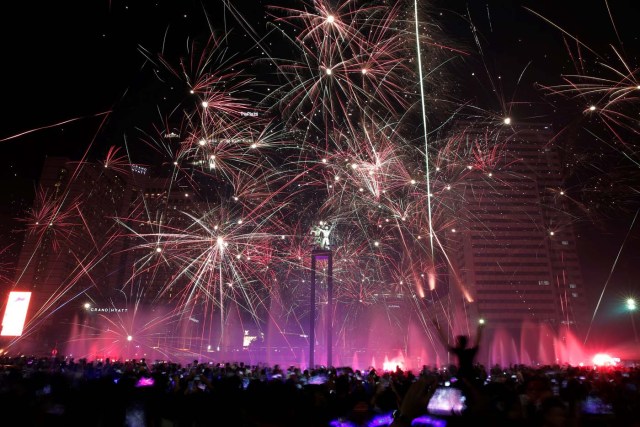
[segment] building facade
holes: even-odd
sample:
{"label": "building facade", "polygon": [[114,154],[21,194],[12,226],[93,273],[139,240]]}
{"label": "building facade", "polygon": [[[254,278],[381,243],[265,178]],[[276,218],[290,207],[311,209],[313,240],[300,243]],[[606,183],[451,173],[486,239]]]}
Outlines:
{"label": "building facade", "polygon": [[78,298],[78,293],[97,296],[109,301],[114,291],[112,283],[120,262],[119,255],[123,247],[121,241],[113,238],[117,227],[114,219],[126,213],[130,194],[130,187],[125,177],[98,164],[73,162],[65,158],[52,157],[46,159],[41,174],[34,204],[24,220],[26,231],[16,270],[14,290],[32,292],[24,341],[41,347],[33,350],[51,349],[66,340],[71,326],[80,309],[79,304],[87,299]]}
{"label": "building facade", "polygon": [[548,124],[528,124],[501,130],[497,132],[473,126],[461,125],[457,130],[460,143],[466,146],[467,159],[471,159],[452,190],[456,195],[457,220],[446,233],[451,255],[452,278],[458,286],[451,286],[458,330],[468,333],[480,318],[485,319],[489,327],[512,331],[520,340],[524,336],[523,327],[545,325],[556,332],[566,326],[578,336],[586,332],[586,299],[576,245],[575,223],[563,185],[560,153],[553,144],[553,132]]}

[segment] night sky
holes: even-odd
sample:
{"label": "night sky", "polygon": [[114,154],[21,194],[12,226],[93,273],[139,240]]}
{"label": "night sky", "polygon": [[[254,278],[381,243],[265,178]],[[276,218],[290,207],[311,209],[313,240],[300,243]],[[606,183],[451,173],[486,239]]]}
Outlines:
{"label": "night sky", "polygon": [[[207,34],[205,11],[217,33],[229,32],[229,50],[240,56],[261,54],[232,13],[224,12],[223,1],[102,1],[66,2],[4,2],[0,7],[0,40],[3,56],[3,117],[0,134],[3,146],[1,229],[5,242],[19,241],[16,219],[30,206],[44,157],[62,155],[78,160],[91,144],[90,157],[101,158],[109,146],[137,140],[136,127],[146,128],[162,119],[157,112],[189,96],[184,87],[159,82],[152,64],[144,57],[144,51],[155,55],[164,48],[168,55],[182,50],[190,38]],[[467,53],[450,64],[448,77],[458,89],[457,99],[476,102],[481,108],[522,120],[551,122],[558,132],[584,113],[586,98],[570,99],[550,96],[538,87],[562,84],[561,75],[574,73],[574,63],[571,59],[564,41],[576,53],[576,43],[568,34],[584,43],[581,49],[587,69],[599,69],[597,62],[607,62],[617,69],[622,68],[611,46],[618,51],[636,77],[638,64],[637,7],[633,1],[609,1],[611,20],[605,1],[479,1],[441,0],[433,3],[429,13],[436,18],[446,38],[442,43],[459,47]],[[640,226],[631,224],[640,202],[640,182],[633,179],[638,150],[637,135],[608,151],[587,132],[579,131],[576,144],[589,153],[610,158],[594,169],[582,164],[572,165],[571,185],[577,189],[589,186],[597,174],[614,183],[620,174],[631,180],[624,190],[608,196],[595,192],[583,199],[594,206],[577,221],[585,282],[591,292],[589,303],[593,310],[606,287],[593,327],[591,342],[597,343],[614,330],[631,334],[629,317],[621,308],[626,296],[640,297]],[[284,4],[280,1],[230,0],[258,35],[266,32],[264,4]],[[610,276],[619,251],[629,228],[633,229]],[[628,108],[637,117],[638,97]],[[602,55],[596,60],[586,47]],[[475,41],[471,29],[475,29],[480,46]],[[625,161],[623,153],[631,154],[632,160]],[[277,55],[278,46],[270,46]]]}

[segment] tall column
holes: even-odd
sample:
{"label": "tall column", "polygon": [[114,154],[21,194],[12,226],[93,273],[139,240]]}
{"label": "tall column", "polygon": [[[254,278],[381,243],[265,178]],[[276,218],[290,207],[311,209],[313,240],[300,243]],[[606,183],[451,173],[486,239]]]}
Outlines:
{"label": "tall column", "polygon": [[311,262],[310,307],[310,322],[309,341],[310,345],[309,356],[309,364],[308,369],[313,369],[315,365],[314,359],[315,345],[315,327],[316,305],[315,297],[316,283],[316,258],[312,252]]}
{"label": "tall column", "polygon": [[310,333],[309,331],[310,346],[309,365],[311,369],[314,365],[315,331],[316,303],[316,276],[317,260],[327,260],[327,300],[328,302],[325,328],[327,339],[326,347],[327,349],[327,366],[332,366],[332,341],[333,335],[332,331],[333,315],[333,274],[332,251],[328,249],[313,249],[311,257],[311,278],[310,301]]}

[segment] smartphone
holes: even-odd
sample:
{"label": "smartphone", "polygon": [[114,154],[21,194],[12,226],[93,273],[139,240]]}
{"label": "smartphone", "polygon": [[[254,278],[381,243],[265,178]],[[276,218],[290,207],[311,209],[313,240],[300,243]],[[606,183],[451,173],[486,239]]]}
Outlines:
{"label": "smartphone", "polygon": [[151,377],[141,377],[136,383],[135,387],[143,387],[150,386],[154,385],[154,379]]}
{"label": "smartphone", "polygon": [[313,384],[315,385],[322,384],[326,383],[328,379],[326,375],[314,375],[316,376],[312,376],[309,380],[309,384]]}
{"label": "smartphone", "polygon": [[439,415],[461,415],[466,408],[466,398],[459,388],[453,387],[440,386],[435,391],[428,403],[427,410],[430,414]]}

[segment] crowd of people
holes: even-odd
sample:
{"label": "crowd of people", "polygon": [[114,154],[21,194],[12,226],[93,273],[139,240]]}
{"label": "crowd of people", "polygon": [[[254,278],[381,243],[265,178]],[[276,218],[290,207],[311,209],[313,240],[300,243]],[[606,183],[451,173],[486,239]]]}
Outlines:
{"label": "crowd of people", "polygon": [[[236,363],[200,363],[196,360],[183,365],[166,361],[126,360],[75,360],[63,357],[3,356],[0,360],[0,401],[3,417],[2,426],[78,426],[177,427],[222,426],[274,427],[279,426],[342,427],[379,426],[407,427],[411,425],[449,426],[573,426],[640,426],[640,367],[508,366],[487,368],[474,363],[472,373],[459,374],[457,365],[436,368],[425,366],[418,372],[398,368],[393,371],[318,366],[313,369]],[[442,394],[443,389],[464,400],[449,407],[450,399]]]}

